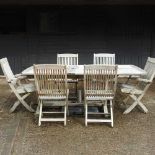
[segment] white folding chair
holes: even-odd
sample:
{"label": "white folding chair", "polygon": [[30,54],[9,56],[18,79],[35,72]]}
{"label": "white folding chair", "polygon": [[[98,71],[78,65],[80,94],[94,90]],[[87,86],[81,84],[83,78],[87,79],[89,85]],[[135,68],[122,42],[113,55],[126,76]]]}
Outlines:
{"label": "white folding chair", "polygon": [[34,111],[31,107],[25,100],[31,93],[35,91],[35,88],[33,84],[32,83],[26,84],[21,84],[20,80],[21,80],[26,77],[20,76],[18,75],[17,77],[14,75],[12,71],[8,62],[7,58],[2,58],[0,61],[2,70],[11,89],[17,98],[18,99],[14,104],[10,110],[10,112],[14,112],[16,108],[20,105],[20,103],[28,110],[31,112],[35,112]]}
{"label": "white folding chair", "polygon": [[136,80],[138,80],[138,84],[134,86],[132,85],[126,84],[122,84],[121,88],[121,92],[129,95],[127,97],[124,101],[125,105],[130,97],[131,98],[132,98],[134,102],[124,111],[124,114],[128,114],[131,111],[137,106],[139,106],[141,110],[145,113],[149,112],[148,111],[148,110],[145,105],[141,102],[141,100],[145,94],[152,82],[155,75],[155,58],[152,58],[148,57],[146,64],[144,68],[144,69],[147,73],[146,75],[141,77]]}
{"label": "white folding chair", "polygon": [[[91,65],[85,65],[84,68],[84,92],[85,112],[85,124],[87,127],[87,123],[90,122],[94,123],[95,122],[110,122],[112,127],[113,127],[113,104],[116,90],[117,78],[117,66],[115,65]],[[104,108],[104,112],[90,112],[88,106],[95,105],[97,104],[102,105],[106,104],[106,108],[105,106]],[[105,118],[87,118],[91,116],[100,115],[105,115],[107,116]],[[108,119],[107,115],[109,115],[109,117]],[[108,104],[110,105],[107,106],[107,103]],[[109,111],[108,109],[109,107]],[[106,109],[106,113],[105,111]]]}
{"label": "white folding chair", "polygon": [[67,54],[57,54],[57,64],[70,65],[78,65],[78,54],[69,54],[65,53]]}
{"label": "white folding chair", "polygon": [[[34,65],[34,72],[35,82],[37,90],[38,98],[39,106],[38,104],[39,114],[39,121],[38,125],[40,126],[42,121],[52,121],[54,122],[59,121],[63,121],[65,126],[66,124],[66,118],[68,101],[68,97],[67,80],[67,71],[66,66],[62,65],[46,64],[42,64],[44,65]],[[63,111],[47,111],[43,110],[43,106],[46,106],[47,102],[49,106],[60,106],[64,107]],[[49,114],[53,116],[51,117],[44,117],[44,114]],[[59,114],[64,114],[63,118],[59,116],[60,117],[56,117]],[[55,118],[53,115],[56,115]]]}
{"label": "white folding chair", "polygon": [[[68,65],[66,66],[74,65],[76,65],[74,66],[78,65],[78,54],[66,53],[62,54],[57,54],[57,64]],[[71,99],[78,98],[74,95],[75,93],[77,97],[77,91],[78,93],[77,87],[78,83],[78,79],[74,78],[68,78],[67,81],[69,84],[70,89],[71,87],[74,83],[76,92],[72,91],[70,91],[69,99]]]}
{"label": "white folding chair", "polygon": [[103,53],[94,53],[94,59],[93,63],[95,64],[99,64],[114,65],[115,63],[115,54]]}

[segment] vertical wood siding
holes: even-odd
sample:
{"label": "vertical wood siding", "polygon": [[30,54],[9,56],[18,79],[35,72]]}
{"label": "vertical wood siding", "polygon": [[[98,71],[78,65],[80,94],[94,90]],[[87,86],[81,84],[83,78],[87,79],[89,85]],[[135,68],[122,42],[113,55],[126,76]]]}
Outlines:
{"label": "vertical wood siding", "polygon": [[93,53],[97,53],[106,52],[115,53],[116,55],[116,63],[119,64],[134,64],[138,66],[143,67],[145,63],[148,56],[150,56],[149,50],[149,44],[147,44],[147,42],[141,46],[136,47],[133,49],[129,49],[131,48],[127,46],[123,47],[122,48],[121,43],[118,49],[109,45],[109,48],[106,49],[106,48],[96,41],[96,45],[93,41],[87,41],[85,45],[84,46],[85,39],[80,38],[77,42],[71,37],[67,39],[67,41],[64,39],[67,37],[63,37],[59,39],[51,36],[51,37],[47,36],[41,37],[43,36],[33,36],[25,38],[16,36],[12,36],[11,39],[7,39],[7,36],[3,37],[4,36],[0,36],[0,57],[7,57],[10,63],[12,68],[15,73],[21,72],[24,69],[34,64],[45,63],[56,63],[56,58],[57,53],[79,53],[79,64],[92,64],[93,62]]}
{"label": "vertical wood siding", "polygon": [[61,22],[57,22],[58,26],[63,33],[52,33],[38,33],[39,29],[37,25],[37,11],[28,10],[26,18],[27,22],[27,34],[20,34],[0,35],[0,58],[7,57],[14,72],[17,73],[21,72],[24,69],[34,64],[45,63],[56,63],[56,57],[57,53],[79,53],[79,64],[93,64],[93,53],[100,53],[104,52],[109,53],[116,53],[116,64],[134,64],[143,68],[148,56],[155,56],[155,48],[154,44],[155,40],[154,33],[155,18],[153,18],[155,13],[154,8],[146,7],[148,6],[138,9],[131,6],[128,7],[104,7],[99,9],[89,8],[64,9],[54,12],[54,19],[61,13]]}

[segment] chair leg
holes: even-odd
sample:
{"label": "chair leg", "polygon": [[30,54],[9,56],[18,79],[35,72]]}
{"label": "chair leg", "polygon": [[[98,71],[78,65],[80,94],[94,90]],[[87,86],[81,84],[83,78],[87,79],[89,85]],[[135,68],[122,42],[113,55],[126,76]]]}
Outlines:
{"label": "chair leg", "polygon": [[85,125],[87,128],[87,124],[88,114],[88,106],[86,102],[85,105]]}
{"label": "chair leg", "polygon": [[123,101],[124,104],[126,104],[130,97],[128,95]]}
{"label": "chair leg", "polygon": [[112,100],[110,100],[110,107],[111,119],[112,123],[111,121],[111,126],[112,128],[114,124],[113,121],[113,107]]}
{"label": "chair leg", "polygon": [[106,117],[110,116],[108,114],[108,113],[107,100],[106,101],[102,101],[103,103],[102,107],[103,105],[102,109],[104,110],[105,116]]}
{"label": "chair leg", "polygon": [[139,105],[145,114],[146,112],[147,114],[148,110],[145,105],[141,102],[139,100],[138,105]]}
{"label": "chair leg", "polygon": [[140,102],[140,101],[143,96],[143,94],[138,97],[138,98],[134,95],[130,95],[130,96],[134,101],[134,103],[125,110],[123,114],[128,114],[128,113],[132,111],[130,110],[133,110],[138,104],[146,114],[148,111],[148,109],[144,106],[142,102]]}
{"label": "chair leg", "polygon": [[104,113],[107,114],[108,114],[107,101],[108,100],[104,101]]}
{"label": "chair leg", "polygon": [[16,109],[20,104],[21,103],[17,100],[14,104],[9,111],[11,113],[15,111]]}
{"label": "chair leg", "polygon": [[136,100],[135,102],[124,111],[123,114],[127,114],[131,112],[136,106],[138,104]]}
{"label": "chair leg", "polygon": [[40,101],[39,104],[40,109],[39,112],[39,120],[38,124],[40,127],[41,123],[42,113],[42,101]]}
{"label": "chair leg", "polygon": [[69,89],[67,89],[67,93],[66,106],[67,116],[71,115],[69,114],[68,101]]}
{"label": "chair leg", "polygon": [[131,105],[125,110],[123,114],[127,114],[133,110],[136,106],[138,104],[138,100],[136,96],[132,94],[128,96],[130,97],[135,101],[131,104],[133,105]]}
{"label": "chair leg", "polygon": [[[19,105],[20,105],[20,101],[18,99],[11,108],[10,111],[10,113],[14,112]],[[23,96],[22,97],[23,100],[27,98],[30,94],[26,94]]]}
{"label": "chair leg", "polygon": [[23,99],[21,100],[20,101],[26,109],[30,111],[31,112],[35,112],[34,109],[32,109]]}
{"label": "chair leg", "polygon": [[70,115],[68,105],[68,104],[67,102],[66,108],[66,112],[67,114],[65,115],[69,116]]}
{"label": "chair leg", "polygon": [[66,126],[67,119],[66,114],[67,116],[67,105],[65,103],[64,112],[64,126]]}
{"label": "chair leg", "polygon": [[[25,108],[31,112],[34,112],[34,109],[33,109],[28,105],[24,99],[28,97],[30,94],[30,93],[25,94],[23,97],[21,96],[17,93],[15,93],[16,96],[21,103]],[[25,97],[24,98],[24,96],[25,96]]]}

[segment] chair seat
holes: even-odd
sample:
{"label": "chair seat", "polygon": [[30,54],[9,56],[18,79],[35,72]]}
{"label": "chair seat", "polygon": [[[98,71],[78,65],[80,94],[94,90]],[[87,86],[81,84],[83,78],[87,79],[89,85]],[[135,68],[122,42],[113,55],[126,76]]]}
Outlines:
{"label": "chair seat", "polygon": [[137,88],[135,88],[137,87],[132,85],[126,84],[122,84],[121,86],[121,90],[123,93],[132,94],[138,94],[136,95],[141,94],[142,94],[143,91]]}
{"label": "chair seat", "polygon": [[91,101],[96,101],[107,100],[111,100],[115,97],[113,96],[88,96],[87,95],[86,100]]}
{"label": "chair seat", "polygon": [[24,93],[28,92],[26,93],[34,92],[35,91],[35,87],[34,84],[30,84],[32,83],[28,84],[23,84],[19,86],[16,88],[18,93],[20,94]]}
{"label": "chair seat", "polygon": [[46,96],[42,95],[44,96],[39,96],[39,99],[44,100],[65,100],[67,97],[63,95],[57,96]]}
{"label": "chair seat", "polygon": [[123,88],[120,90],[124,93],[131,94],[137,94],[138,95],[143,93],[143,91],[135,88],[131,89],[133,88]]}
{"label": "chair seat", "polygon": [[110,100],[114,98],[114,92],[110,90],[109,91],[105,90],[87,90],[85,91],[86,95],[86,100]]}
{"label": "chair seat", "polygon": [[99,96],[104,95],[114,95],[114,92],[111,90],[86,90],[85,93],[87,95],[93,96],[96,95],[96,96],[99,95],[97,96],[101,95]]}
{"label": "chair seat", "polygon": [[77,83],[79,81],[76,79],[67,79],[67,82],[70,83]]}
{"label": "chair seat", "polygon": [[139,78],[136,80],[141,81],[146,83],[150,83],[152,82],[148,79]]}
{"label": "chair seat", "polygon": [[132,85],[128,84],[121,84],[120,87],[122,88],[135,89],[136,87]]}

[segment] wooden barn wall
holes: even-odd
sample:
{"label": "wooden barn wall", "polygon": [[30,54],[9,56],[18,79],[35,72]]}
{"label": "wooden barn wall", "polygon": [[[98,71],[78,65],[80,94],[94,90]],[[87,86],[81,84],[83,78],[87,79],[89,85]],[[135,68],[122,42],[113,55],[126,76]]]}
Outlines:
{"label": "wooden barn wall", "polygon": [[[56,57],[57,53],[79,53],[79,64],[91,64],[93,61],[93,53],[108,52],[116,54],[116,64],[134,64],[143,67],[148,56],[155,56],[155,39],[154,32],[155,26],[154,22],[155,18],[154,13],[154,7],[146,6],[105,6],[103,7],[64,7],[39,9],[29,8],[24,8],[26,19],[25,26],[27,30],[23,33],[0,34],[0,57],[7,57],[14,72],[18,73],[33,64],[44,63],[56,63]],[[44,24],[44,19],[48,16],[50,14],[50,25]],[[46,17],[41,17],[42,15]]]}

